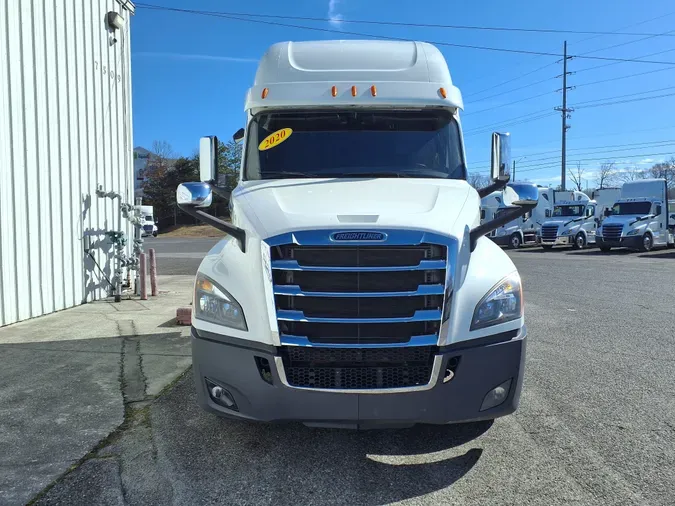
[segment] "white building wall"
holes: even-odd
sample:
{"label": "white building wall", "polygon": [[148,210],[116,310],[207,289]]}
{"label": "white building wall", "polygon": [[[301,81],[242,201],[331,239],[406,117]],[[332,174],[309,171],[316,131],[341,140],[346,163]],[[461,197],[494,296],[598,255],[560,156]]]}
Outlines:
{"label": "white building wall", "polygon": [[[113,249],[103,232],[120,229],[129,236],[133,229],[120,217],[118,201],[96,198],[97,185],[124,195],[126,202],[133,203],[133,176],[131,115],[130,45],[129,30],[133,4],[123,0],[0,0],[0,326],[70,307],[107,295],[109,285],[84,248],[89,248],[104,274],[112,281],[114,273]],[[107,26],[105,14],[111,10],[120,13],[125,21],[123,28],[112,33]]]}

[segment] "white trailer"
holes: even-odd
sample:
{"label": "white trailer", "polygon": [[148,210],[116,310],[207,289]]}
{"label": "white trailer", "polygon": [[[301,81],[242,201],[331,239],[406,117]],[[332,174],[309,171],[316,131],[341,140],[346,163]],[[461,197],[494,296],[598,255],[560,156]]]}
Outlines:
{"label": "white trailer", "polygon": [[477,192],[467,183],[459,116],[463,103],[440,51],[429,43],[349,40],[274,44],[263,56],[246,100],[247,125],[235,137],[244,139],[244,155],[238,184],[231,195],[231,224],[204,212],[216,190],[217,155],[215,138],[200,140],[201,181],[179,185],[176,196],[181,209],[229,234],[202,261],[196,277],[192,329],[193,372],[200,406],[214,414],[249,420],[298,420],[310,425],[352,427],[477,421],[510,414],[517,408],[523,377],[525,332],[521,283],[514,263],[484,235],[534,208],[537,202],[536,186],[523,184],[509,214],[480,225],[480,199],[506,185],[509,135],[492,134],[492,185]]}
{"label": "white trailer", "polygon": [[655,247],[673,247],[674,243],[673,237],[675,224],[670,219],[667,196],[668,189],[666,179],[648,179],[638,181],[628,182],[623,185],[620,198],[615,203],[608,216],[604,221],[598,235],[598,244],[601,250],[607,252],[614,247],[620,247],[638,251],[648,251]]}

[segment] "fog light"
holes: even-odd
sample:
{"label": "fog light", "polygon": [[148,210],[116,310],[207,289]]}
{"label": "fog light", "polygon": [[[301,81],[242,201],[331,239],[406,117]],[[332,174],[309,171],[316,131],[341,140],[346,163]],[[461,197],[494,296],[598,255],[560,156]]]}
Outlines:
{"label": "fog light", "polygon": [[483,401],[481,406],[480,411],[482,411],[498,406],[504,402],[508,396],[512,380],[510,379],[503,383],[493,389],[486,394]]}
{"label": "fog light", "polygon": [[231,410],[238,411],[238,408],[234,399],[231,393],[224,388],[218,385],[207,379],[205,379],[206,384],[209,395],[212,400],[216,403]]}

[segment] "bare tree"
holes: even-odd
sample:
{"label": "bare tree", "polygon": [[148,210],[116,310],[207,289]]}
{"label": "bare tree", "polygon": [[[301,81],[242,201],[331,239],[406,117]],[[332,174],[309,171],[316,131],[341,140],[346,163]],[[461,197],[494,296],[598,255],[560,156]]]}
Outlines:
{"label": "bare tree", "polygon": [[485,175],[478,173],[469,173],[467,179],[469,184],[476,189],[479,189],[487,186],[490,182],[489,178]]}
{"label": "bare tree", "polygon": [[666,179],[667,185],[669,189],[675,188],[675,157],[671,157],[671,159],[665,162],[658,163],[652,166],[648,171],[649,176],[655,178],[661,178]]}
{"label": "bare tree", "polygon": [[646,171],[637,167],[625,167],[624,169],[617,171],[616,176],[619,181],[624,182],[629,182],[641,179],[648,177]]}
{"label": "bare tree", "polygon": [[569,176],[572,182],[577,188],[578,191],[582,191],[583,185],[583,175],[585,170],[581,168],[581,163],[577,161],[577,166],[575,171],[572,170],[568,171]]}
{"label": "bare tree", "polygon": [[609,162],[607,163],[603,163],[600,167],[596,180],[599,189],[602,189],[615,183],[617,178],[617,174],[616,167],[614,162]]}

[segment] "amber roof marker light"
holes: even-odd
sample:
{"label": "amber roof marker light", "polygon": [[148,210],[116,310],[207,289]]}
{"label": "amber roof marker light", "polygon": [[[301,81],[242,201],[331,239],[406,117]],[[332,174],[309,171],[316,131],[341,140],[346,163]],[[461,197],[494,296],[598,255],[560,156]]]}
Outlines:
{"label": "amber roof marker light", "polygon": [[373,85],[370,87],[371,95],[374,97],[378,96],[377,95],[377,89],[375,85]]}
{"label": "amber roof marker light", "polygon": [[336,97],[338,92],[337,87],[338,86],[334,86],[336,85],[332,86],[331,93],[333,97]]}
{"label": "amber roof marker light", "polygon": [[357,95],[357,88],[356,86],[352,86],[351,89],[351,93],[353,97],[356,97]]}
{"label": "amber roof marker light", "polygon": [[447,93],[445,89],[446,88],[441,87],[440,89],[439,87],[439,92],[442,98],[446,99],[447,97]]}
{"label": "amber roof marker light", "polygon": [[268,97],[269,90],[268,88],[264,88],[262,91],[261,96],[262,99],[266,99],[267,95]]}

